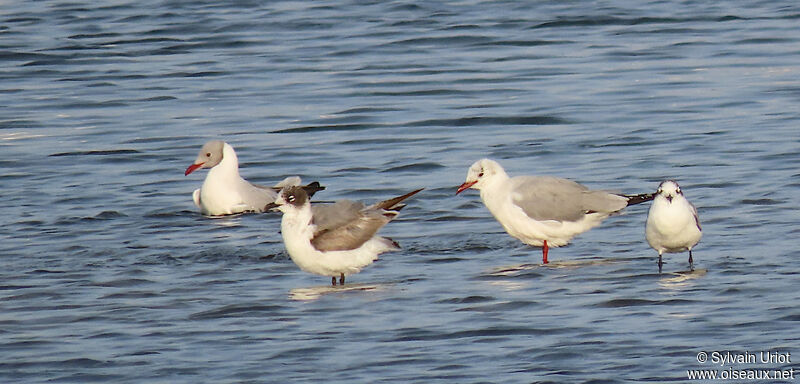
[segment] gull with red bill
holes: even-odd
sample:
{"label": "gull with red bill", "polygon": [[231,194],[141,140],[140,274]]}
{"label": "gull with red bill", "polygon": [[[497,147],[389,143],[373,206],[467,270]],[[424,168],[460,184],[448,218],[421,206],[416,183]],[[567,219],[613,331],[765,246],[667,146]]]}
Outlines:
{"label": "gull with red bill", "polygon": [[[264,212],[264,207],[268,204],[274,202],[281,188],[288,186],[297,186],[301,184],[301,178],[296,176],[288,177],[273,187],[269,187],[253,184],[242,178],[239,173],[237,156],[232,146],[225,142],[218,140],[214,140],[206,143],[200,151],[194,163],[186,169],[185,175],[189,175],[196,170],[209,167],[209,171],[201,187],[193,192],[193,199],[196,206],[200,208],[202,214],[214,216],[234,214],[249,212]],[[310,196],[316,192],[325,189],[316,181],[303,187]]]}
{"label": "gull with red bill", "polygon": [[619,212],[627,206],[653,200],[654,194],[622,195],[599,190],[590,190],[585,186],[570,180],[549,176],[523,176],[509,177],[500,164],[491,159],[481,159],[473,164],[468,171],[466,181],[458,188],[456,195],[470,188],[480,190],[480,196],[485,205],[509,235],[529,245],[542,247],[542,263],[548,264],[548,248],[564,246],[575,236],[597,226],[606,218]]}

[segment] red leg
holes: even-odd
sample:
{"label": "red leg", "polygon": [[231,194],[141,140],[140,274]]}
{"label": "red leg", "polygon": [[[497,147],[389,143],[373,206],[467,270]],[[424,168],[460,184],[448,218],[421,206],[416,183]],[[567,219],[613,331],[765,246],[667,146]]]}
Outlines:
{"label": "red leg", "polygon": [[543,264],[548,264],[548,247],[547,242],[548,241],[544,240],[542,250],[542,254],[543,256],[542,260]]}

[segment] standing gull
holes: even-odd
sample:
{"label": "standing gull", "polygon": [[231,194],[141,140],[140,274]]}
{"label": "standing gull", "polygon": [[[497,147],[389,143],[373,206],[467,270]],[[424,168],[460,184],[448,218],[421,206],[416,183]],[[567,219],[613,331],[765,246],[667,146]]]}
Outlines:
{"label": "standing gull", "polygon": [[542,247],[542,263],[548,264],[548,247],[559,247],[567,244],[573,237],[598,225],[606,218],[628,206],[652,200],[653,194],[629,195],[620,195],[597,190],[590,190],[581,184],[565,179],[548,176],[525,176],[509,177],[498,162],[488,159],[481,159],[473,164],[468,171],[466,180],[457,190],[457,194],[469,188],[479,190],[482,201],[496,219],[510,235],[529,245]]}
{"label": "standing gull", "polygon": [[[222,141],[214,140],[206,143],[200,151],[194,163],[186,169],[185,176],[201,168],[210,168],[205,180],[200,189],[196,189],[193,193],[193,199],[196,206],[200,208],[202,214],[214,216],[251,212],[263,212],[266,205],[273,202],[282,187],[300,185],[301,180],[298,176],[288,177],[273,187],[258,186],[247,181],[239,175],[238,159],[232,146]],[[304,187],[309,195],[313,195],[317,191],[325,189],[316,181]]]}
{"label": "standing gull", "polygon": [[423,189],[419,189],[398,197],[367,206],[362,203],[344,200],[328,205],[311,205],[306,191],[300,187],[292,186],[283,189],[274,202],[265,208],[276,208],[283,212],[281,231],[286,249],[291,258],[303,271],[325,276],[331,276],[332,285],[336,285],[337,275],[341,286],[345,283],[345,276],[357,273],[364,267],[375,261],[380,253],[399,249],[399,245],[391,239],[377,236],[376,232],[398,215],[398,211],[406,205],[400,203]]}
{"label": "standing gull", "polygon": [[649,245],[659,253],[658,265],[660,273],[663,265],[662,258],[663,253],[676,253],[688,250],[689,254],[688,262],[691,270],[693,266],[692,248],[698,243],[702,236],[702,231],[696,207],[686,199],[676,181],[668,180],[660,184],[654,200],[650,208],[646,224],[645,234]]}

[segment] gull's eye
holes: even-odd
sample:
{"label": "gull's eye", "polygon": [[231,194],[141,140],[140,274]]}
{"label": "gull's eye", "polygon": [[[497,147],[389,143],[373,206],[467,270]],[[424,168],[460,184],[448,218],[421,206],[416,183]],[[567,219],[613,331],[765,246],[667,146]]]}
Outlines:
{"label": "gull's eye", "polygon": [[206,157],[209,157],[209,159],[212,155],[210,152],[208,153],[206,153]]}
{"label": "gull's eye", "polygon": [[484,175],[484,173],[482,169],[478,174],[478,177],[483,177]]}
{"label": "gull's eye", "polygon": [[295,200],[296,199],[294,195],[289,195],[287,199],[288,202],[293,203]]}

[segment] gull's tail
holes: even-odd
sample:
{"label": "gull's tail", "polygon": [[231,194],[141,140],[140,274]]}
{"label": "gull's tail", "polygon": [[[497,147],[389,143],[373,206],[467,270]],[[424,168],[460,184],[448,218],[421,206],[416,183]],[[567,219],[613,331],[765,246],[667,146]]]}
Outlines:
{"label": "gull's tail", "polygon": [[647,194],[629,195],[620,195],[628,199],[627,205],[629,206],[638,204],[653,200],[656,194],[654,193],[645,193]]}

